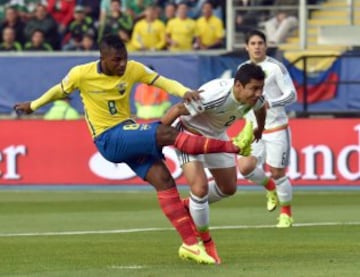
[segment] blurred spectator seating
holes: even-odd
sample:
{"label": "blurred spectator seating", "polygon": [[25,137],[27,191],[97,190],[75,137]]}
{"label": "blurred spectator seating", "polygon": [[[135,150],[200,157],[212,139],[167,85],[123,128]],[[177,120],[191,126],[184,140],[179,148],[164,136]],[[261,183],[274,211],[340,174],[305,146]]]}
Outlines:
{"label": "blurred spectator seating", "polygon": [[10,0],[9,3],[9,5],[15,7],[18,11],[20,15],[20,16],[25,22],[34,16],[35,11],[38,4],[43,4],[41,5],[47,6],[47,0]]}
{"label": "blurred spectator seating", "polygon": [[298,12],[298,4],[299,6],[298,0],[275,0],[274,5],[275,7],[284,6],[292,6],[295,8],[291,10],[284,10],[280,9],[274,11],[273,15],[267,20],[259,24],[263,27],[268,40],[269,45],[277,45],[285,42],[288,37],[297,29],[298,25],[298,20],[297,16]]}
{"label": "blurred spectator seating", "polygon": [[100,12],[100,0],[76,0],[76,6],[81,6],[85,8],[85,14],[93,19],[94,23],[95,23],[98,21]]}
{"label": "blurred spectator seating", "polygon": [[62,36],[65,32],[68,25],[72,20],[73,19],[74,9],[76,4],[76,0],[47,0],[48,4],[47,5],[48,12],[53,16],[58,25],[58,31]]}
{"label": "blurred spectator seating", "polygon": [[46,7],[44,5],[38,4],[36,8],[34,17],[29,20],[26,24],[24,32],[27,41],[31,41],[34,30],[41,30],[45,37],[45,42],[50,44],[52,48],[56,50],[60,49],[60,43],[58,31],[58,27],[56,22],[51,15],[47,13]]}
{"label": "blurred spectator seating", "polygon": [[79,47],[81,43],[82,39],[85,34],[91,34],[94,38],[96,31],[92,18],[86,15],[84,6],[76,6],[74,13],[74,19],[67,28],[66,34],[63,41],[63,50],[73,50]]}
{"label": "blurred spectator seating", "polygon": [[99,36],[102,37],[102,32],[106,34],[110,33],[114,34],[118,34],[121,39],[127,44],[130,40],[133,27],[133,20],[131,16],[122,10],[121,4],[121,0],[111,0],[111,10],[110,14],[106,17],[104,29],[103,31],[99,31]]}

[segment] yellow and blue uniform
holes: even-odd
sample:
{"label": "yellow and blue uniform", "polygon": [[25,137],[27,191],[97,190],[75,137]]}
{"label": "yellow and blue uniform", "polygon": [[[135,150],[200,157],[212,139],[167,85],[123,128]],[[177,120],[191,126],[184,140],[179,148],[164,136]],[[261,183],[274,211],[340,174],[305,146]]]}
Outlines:
{"label": "yellow and blue uniform", "polygon": [[147,124],[137,124],[130,119],[131,114],[130,107],[130,96],[132,88],[135,83],[143,83],[150,84],[163,89],[176,96],[182,97],[189,89],[177,82],[173,80],[160,76],[155,72],[138,62],[134,61],[128,61],[125,73],[121,76],[110,76],[103,73],[100,61],[95,61],[90,63],[73,67],[61,83],[53,87],[46,92],[39,98],[31,102],[31,109],[35,110],[42,106],[55,100],[63,98],[73,92],[79,90],[84,107],[86,122],[99,151],[107,160],[118,163],[122,162],[126,162],[140,177],[144,178],[148,170],[154,162],[163,157],[156,141],[156,130],[159,122]]}

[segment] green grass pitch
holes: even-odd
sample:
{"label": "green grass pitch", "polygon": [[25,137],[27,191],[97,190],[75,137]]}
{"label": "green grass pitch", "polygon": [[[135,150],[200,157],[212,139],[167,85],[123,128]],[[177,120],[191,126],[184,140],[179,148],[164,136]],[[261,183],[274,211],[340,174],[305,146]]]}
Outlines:
{"label": "green grass pitch", "polygon": [[[266,211],[264,193],[259,191],[240,191],[233,197],[211,206],[211,218],[212,234],[224,263],[219,266],[200,265],[178,259],[177,251],[181,241],[159,209],[155,191],[100,191],[96,190],[66,191],[19,191],[0,190],[0,276],[177,276],[277,276],[359,276],[360,266],[360,191],[338,192],[294,191],[293,211],[296,225],[290,229],[278,229],[274,227],[279,210],[270,213]],[[181,194],[186,195],[184,189]]]}

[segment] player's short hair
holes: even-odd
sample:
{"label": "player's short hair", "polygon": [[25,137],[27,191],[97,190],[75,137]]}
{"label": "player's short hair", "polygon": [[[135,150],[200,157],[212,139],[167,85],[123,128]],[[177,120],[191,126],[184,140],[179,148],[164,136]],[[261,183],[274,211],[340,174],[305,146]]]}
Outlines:
{"label": "player's short hair", "polygon": [[265,34],[263,32],[256,29],[249,31],[245,36],[245,43],[248,44],[250,39],[254,36],[258,36],[263,40],[265,44],[267,43]]}
{"label": "player's short hair", "polygon": [[99,46],[100,50],[101,51],[111,48],[120,51],[126,51],[126,47],[123,41],[122,41],[118,35],[108,34],[109,35],[105,35],[102,39]]}
{"label": "player's short hair", "polygon": [[253,63],[246,63],[239,68],[236,73],[234,82],[238,81],[244,86],[249,83],[251,79],[260,80],[265,80],[265,74],[261,67]]}

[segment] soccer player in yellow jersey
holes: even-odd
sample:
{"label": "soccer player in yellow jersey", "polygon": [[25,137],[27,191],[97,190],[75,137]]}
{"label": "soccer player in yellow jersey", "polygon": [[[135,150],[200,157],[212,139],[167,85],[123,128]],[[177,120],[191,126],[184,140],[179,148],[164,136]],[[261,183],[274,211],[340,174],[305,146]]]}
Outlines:
{"label": "soccer player in yellow jersey", "polygon": [[165,25],[162,21],[158,19],[158,14],[155,6],[148,6],[145,11],[145,18],[137,22],[134,27],[130,42],[127,47],[129,51],[158,50],[163,50],[166,44],[165,37]]}
{"label": "soccer player in yellow jersey", "polygon": [[213,7],[212,2],[208,1],[203,4],[202,9],[202,15],[196,22],[196,41],[195,48],[203,50],[209,49],[213,49],[222,48],[223,44],[225,33],[222,21],[217,17],[213,15]]}
{"label": "soccer player in yellow jersey", "polygon": [[204,137],[191,135],[180,132],[174,128],[155,122],[147,124],[138,124],[130,119],[130,93],[134,83],[143,83],[150,84],[163,89],[174,95],[182,97],[188,103],[193,103],[195,108],[200,96],[198,91],[192,91],[179,83],[161,76],[140,63],[132,60],[128,61],[128,54],[124,44],[117,35],[106,35],[100,43],[100,60],[73,67],[63,80],[34,101],[15,104],[14,108],[17,113],[29,114],[46,104],[65,97],[76,90],[80,90],[80,95],[83,101],[86,121],[97,148],[104,158],[115,163],[123,162],[129,165],[136,174],[151,184],[156,189],[159,203],[163,212],[181,236],[183,243],[179,249],[179,257],[193,260],[199,263],[214,264],[214,259],[206,253],[203,246],[198,243],[196,235],[191,225],[191,220],[179,196],[174,179],[163,160],[162,147],[168,145],[173,145],[181,151],[189,154],[212,153],[218,152],[239,153],[247,147],[236,142],[217,140]]}
{"label": "soccer player in yellow jersey", "polygon": [[169,51],[187,51],[192,50],[193,41],[195,37],[195,21],[187,16],[188,10],[186,3],[180,3],[177,8],[177,17],[172,19],[167,23],[166,28],[166,38]]}

